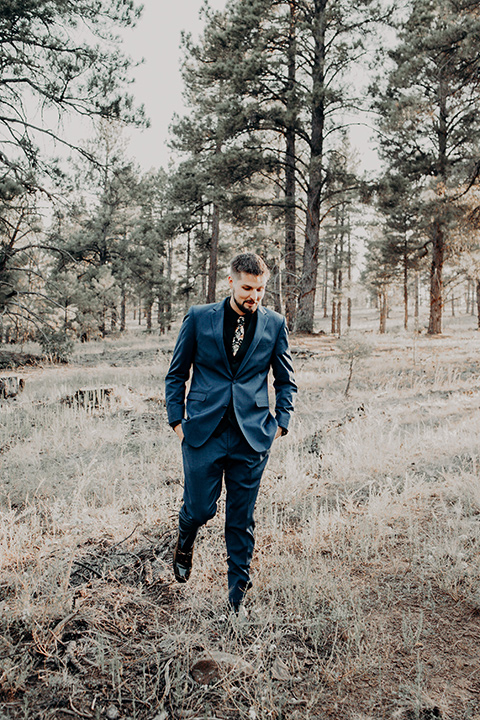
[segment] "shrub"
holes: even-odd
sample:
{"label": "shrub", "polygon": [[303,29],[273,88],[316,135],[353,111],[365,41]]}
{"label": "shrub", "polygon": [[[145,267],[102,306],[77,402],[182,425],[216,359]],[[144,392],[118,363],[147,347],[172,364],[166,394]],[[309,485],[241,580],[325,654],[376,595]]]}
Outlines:
{"label": "shrub", "polygon": [[68,336],[64,330],[57,330],[47,329],[43,331],[39,341],[41,345],[43,353],[53,362],[60,363],[67,363],[69,358],[73,351],[74,345],[74,341]]}

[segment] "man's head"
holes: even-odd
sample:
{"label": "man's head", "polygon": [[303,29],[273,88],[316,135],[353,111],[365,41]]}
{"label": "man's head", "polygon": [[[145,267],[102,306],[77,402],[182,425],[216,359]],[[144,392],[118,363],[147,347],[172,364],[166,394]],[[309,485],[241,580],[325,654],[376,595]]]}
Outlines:
{"label": "man's head", "polygon": [[265,286],[270,274],[269,269],[261,257],[253,253],[243,253],[234,257],[231,262],[230,273],[228,280],[232,293],[231,305],[233,309],[240,314],[254,313],[257,309],[265,293]]}

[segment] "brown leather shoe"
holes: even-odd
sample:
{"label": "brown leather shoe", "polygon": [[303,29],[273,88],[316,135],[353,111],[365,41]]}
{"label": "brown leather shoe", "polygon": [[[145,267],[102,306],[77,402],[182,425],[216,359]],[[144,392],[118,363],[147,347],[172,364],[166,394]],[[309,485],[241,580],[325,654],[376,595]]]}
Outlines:
{"label": "brown leather shoe", "polygon": [[189,552],[184,552],[179,549],[179,540],[177,540],[173,555],[173,567],[175,578],[179,583],[183,583],[187,582],[190,576],[192,566],[193,550],[193,546]]}

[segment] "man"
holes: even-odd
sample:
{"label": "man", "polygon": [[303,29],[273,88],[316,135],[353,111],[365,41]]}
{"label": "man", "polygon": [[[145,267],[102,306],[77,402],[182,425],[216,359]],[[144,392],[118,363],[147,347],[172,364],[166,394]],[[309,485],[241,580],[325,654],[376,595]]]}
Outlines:
{"label": "man", "polygon": [[[268,267],[257,254],[238,254],[232,261],[228,279],[232,297],[217,303],[191,307],[184,319],[166,378],[166,402],[169,422],[182,442],[184,481],[183,504],[179,514],[179,534],[172,562],[177,582],[186,582],[190,575],[195,537],[199,528],[215,515],[224,477],[226,490],[226,511],[225,534],[227,550],[229,602],[234,611],[238,612],[246,591],[251,587],[249,571],[254,545],[254,508],[261,478],[273,440],[287,433],[296,387],[289,348],[285,317],[261,306],[269,273]],[[275,393],[275,418],[269,410],[267,375],[271,368],[273,372]],[[193,369],[185,416],[185,392],[191,369]]]}

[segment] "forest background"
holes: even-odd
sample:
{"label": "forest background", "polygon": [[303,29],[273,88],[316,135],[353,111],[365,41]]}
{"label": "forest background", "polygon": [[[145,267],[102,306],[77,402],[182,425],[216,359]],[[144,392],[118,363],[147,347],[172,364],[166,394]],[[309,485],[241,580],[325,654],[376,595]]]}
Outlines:
{"label": "forest background", "polygon": [[[368,0],[352,8],[349,3],[244,1],[228,3],[224,11],[204,7],[199,38],[184,33],[181,44],[184,115],[174,115],[170,126],[168,166],[142,170],[128,152],[127,127],[148,127],[149,119],[128,93],[134,62],[122,53],[122,35],[137,22],[141,10],[129,2],[80,3],[75,9],[61,2],[20,6],[12,0],[2,10],[1,171],[0,341],[7,342],[34,339],[59,357],[67,356],[73,338],[94,339],[126,328],[127,307],[150,330],[156,322],[162,332],[193,302],[214,302],[231,253],[245,249],[261,252],[273,272],[266,302],[286,315],[291,330],[313,333],[317,316],[330,319],[330,331],[338,335],[351,326],[353,305],[378,307],[380,333],[385,331],[390,308],[403,306],[404,324],[421,329],[420,307],[426,308],[428,334],[441,334],[444,309],[478,315],[480,297],[478,227],[478,43],[479,24],[477,3],[413,2],[394,6]],[[372,129],[370,149],[380,157],[375,173],[362,168],[357,148],[368,138],[365,128]],[[94,125],[88,141],[79,141],[74,116]]]}

